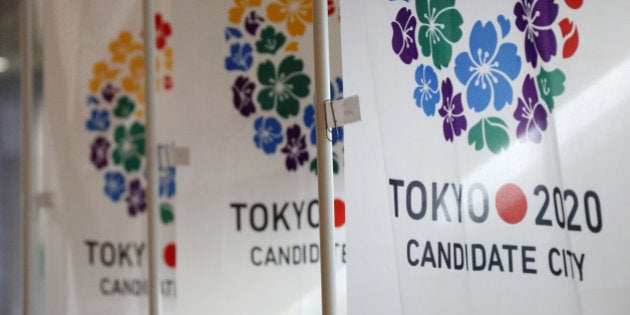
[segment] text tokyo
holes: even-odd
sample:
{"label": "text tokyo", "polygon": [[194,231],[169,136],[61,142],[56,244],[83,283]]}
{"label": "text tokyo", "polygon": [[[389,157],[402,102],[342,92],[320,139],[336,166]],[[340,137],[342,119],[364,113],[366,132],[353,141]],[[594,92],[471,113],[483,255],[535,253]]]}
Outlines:
{"label": "text tokyo", "polygon": [[[434,221],[457,222],[461,223],[466,220],[478,224],[486,222],[490,214],[490,198],[493,198],[497,214],[505,222],[509,224],[516,224],[522,221],[529,210],[537,211],[533,225],[551,227],[574,232],[588,231],[592,233],[600,233],[603,227],[602,204],[598,195],[595,191],[589,190],[581,194],[572,189],[550,188],[544,185],[537,185],[529,196],[517,185],[510,183],[502,185],[496,192],[490,191],[481,183],[474,183],[469,185],[450,183],[439,184],[435,182],[425,185],[422,181],[414,180],[407,183],[400,179],[389,179],[389,184],[392,188],[394,207],[394,217],[398,218],[403,215],[415,221],[426,219]],[[532,202],[540,202],[540,206],[534,209],[527,209]]]}

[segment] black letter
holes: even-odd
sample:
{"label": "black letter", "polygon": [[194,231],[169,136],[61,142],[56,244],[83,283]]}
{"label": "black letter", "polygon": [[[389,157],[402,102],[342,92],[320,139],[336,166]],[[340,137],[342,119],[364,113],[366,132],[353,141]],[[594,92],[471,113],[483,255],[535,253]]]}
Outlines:
{"label": "black letter", "polygon": [[[423,184],[419,181],[413,181],[407,186],[406,201],[407,211],[409,216],[413,219],[418,220],[422,219],[425,214],[426,210],[426,190]],[[411,204],[411,194],[413,188],[419,188],[422,193],[422,207],[419,213],[414,213]]]}
{"label": "black letter", "polygon": [[394,187],[393,193],[394,191],[394,211],[395,217],[398,217],[398,187],[400,187],[404,186],[404,181],[402,180],[392,179],[390,178],[388,183]]}

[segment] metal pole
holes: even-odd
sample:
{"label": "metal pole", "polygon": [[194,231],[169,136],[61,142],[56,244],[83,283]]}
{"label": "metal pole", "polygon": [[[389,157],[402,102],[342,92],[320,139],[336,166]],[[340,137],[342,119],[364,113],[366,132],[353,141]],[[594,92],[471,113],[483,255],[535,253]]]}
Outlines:
{"label": "metal pole", "polygon": [[21,80],[20,88],[21,116],[21,131],[22,135],[21,144],[21,190],[22,212],[22,245],[23,273],[22,283],[23,287],[22,294],[22,314],[29,315],[31,311],[30,304],[30,272],[31,232],[30,223],[33,206],[32,171],[32,140],[31,132],[32,122],[33,88],[33,54],[32,31],[32,4],[31,0],[22,0],[20,3],[20,22]]}
{"label": "metal pole", "polygon": [[157,249],[157,232],[156,228],[158,224],[157,201],[158,189],[157,184],[158,180],[157,163],[156,128],[155,124],[156,110],[156,105],[155,84],[156,80],[155,67],[155,41],[154,0],[143,0],[144,40],[144,48],[145,58],[144,62],[145,72],[145,144],[147,181],[147,211],[148,273],[149,295],[149,315],[161,315],[161,298],[158,283],[158,269],[159,253]]}
{"label": "metal pole", "polygon": [[325,101],[330,99],[330,73],[327,4],[327,0],[315,0],[313,5],[314,37],[315,77],[316,129],[317,139],[317,154],[318,188],[320,225],[319,230],[321,259],[320,263],[321,273],[322,315],[336,315],[336,298],[334,252],[334,217],[333,213],[334,201],[334,195],[332,145],[328,139],[330,135],[326,125]]}

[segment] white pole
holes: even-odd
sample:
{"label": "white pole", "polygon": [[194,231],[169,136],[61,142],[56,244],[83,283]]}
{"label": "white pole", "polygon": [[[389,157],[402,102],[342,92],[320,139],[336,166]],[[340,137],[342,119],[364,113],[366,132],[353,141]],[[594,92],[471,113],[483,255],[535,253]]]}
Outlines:
{"label": "white pole", "polygon": [[321,271],[322,315],[336,315],[336,298],[334,252],[334,217],[333,213],[334,201],[334,194],[332,148],[332,143],[327,139],[331,136],[326,126],[325,101],[330,99],[330,77],[327,2],[326,0],[315,0],[313,6],[314,38],[315,74],[316,133],[317,137],[317,161],[319,209],[320,225],[319,229],[321,258],[320,265]]}
{"label": "white pole", "polygon": [[23,274],[22,283],[23,287],[22,294],[22,314],[27,315],[31,314],[30,301],[30,283],[31,275],[30,271],[31,233],[30,223],[33,206],[32,171],[32,154],[31,139],[33,92],[33,55],[32,32],[32,4],[31,0],[22,0],[20,3],[20,39],[21,61],[20,89],[21,111],[21,157],[21,191],[22,213],[22,244]]}
{"label": "white pole", "polygon": [[161,296],[159,291],[158,278],[158,269],[159,253],[157,249],[157,240],[158,212],[157,205],[158,185],[156,131],[155,121],[156,113],[156,105],[155,86],[156,82],[155,65],[155,41],[154,0],[143,0],[144,39],[145,67],[145,144],[147,181],[147,211],[148,272],[149,296],[149,315],[161,315]]}

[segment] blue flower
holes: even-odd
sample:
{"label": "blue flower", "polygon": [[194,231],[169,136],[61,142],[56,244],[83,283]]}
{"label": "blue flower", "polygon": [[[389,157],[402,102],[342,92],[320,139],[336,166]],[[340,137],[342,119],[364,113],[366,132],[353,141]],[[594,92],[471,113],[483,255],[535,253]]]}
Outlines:
{"label": "blue flower", "polygon": [[[306,127],[310,129],[310,142],[312,145],[316,145],[316,139],[315,116],[315,112],[314,105],[310,104],[305,108],[303,120]],[[333,147],[338,141],[343,141],[344,134],[343,131],[343,127],[338,127],[336,128],[332,128],[332,143]]]}
{"label": "blue flower", "polygon": [[276,147],[283,141],[282,128],[280,122],[276,119],[271,117],[267,118],[263,117],[260,117],[255,120],[254,126],[256,133],[253,138],[254,142],[258,148],[262,149],[266,154],[274,154],[276,151]]}
{"label": "blue flower", "polygon": [[98,110],[94,109],[91,113],[91,117],[86,123],[86,128],[91,131],[105,131],[110,127],[109,112],[106,110]]}
{"label": "blue flower", "polygon": [[159,183],[159,197],[166,196],[166,198],[171,198],[175,195],[176,191],[176,183],[175,179],[176,171],[176,166],[169,166],[160,174]]}
{"label": "blue flower", "polygon": [[416,101],[416,105],[424,110],[425,114],[428,116],[433,116],[435,112],[435,108],[440,98],[440,93],[438,87],[438,81],[437,76],[433,68],[421,64],[416,70],[415,77],[416,82],[418,85],[414,92],[414,97]]}
{"label": "blue flower", "polygon": [[246,71],[252,66],[253,62],[253,58],[252,54],[253,50],[252,46],[248,43],[242,45],[239,43],[235,43],[230,46],[231,55],[225,59],[225,68],[228,70],[237,70]]}
{"label": "blue flower", "polygon": [[477,21],[473,27],[470,37],[469,46],[470,51],[459,54],[455,61],[455,73],[460,82],[467,86],[466,99],[469,107],[477,112],[485,110],[492,101],[496,110],[501,110],[506,104],[510,104],[513,99],[513,93],[511,83],[519,74],[521,67],[521,59],[517,54],[517,46],[512,43],[504,43],[500,45],[496,28],[492,23],[488,22],[483,26],[481,21]]}
{"label": "blue flower", "polygon": [[118,172],[105,172],[105,184],[104,188],[105,194],[111,198],[115,202],[119,201],[121,197],[125,191],[125,179],[122,173]]}
{"label": "blue flower", "polygon": [[[315,111],[314,106],[315,105],[311,104],[305,108],[304,115],[303,119],[305,126],[311,130],[310,135],[310,141],[312,145],[316,145],[316,138],[315,117]],[[331,88],[332,90],[332,86],[331,84]]]}

